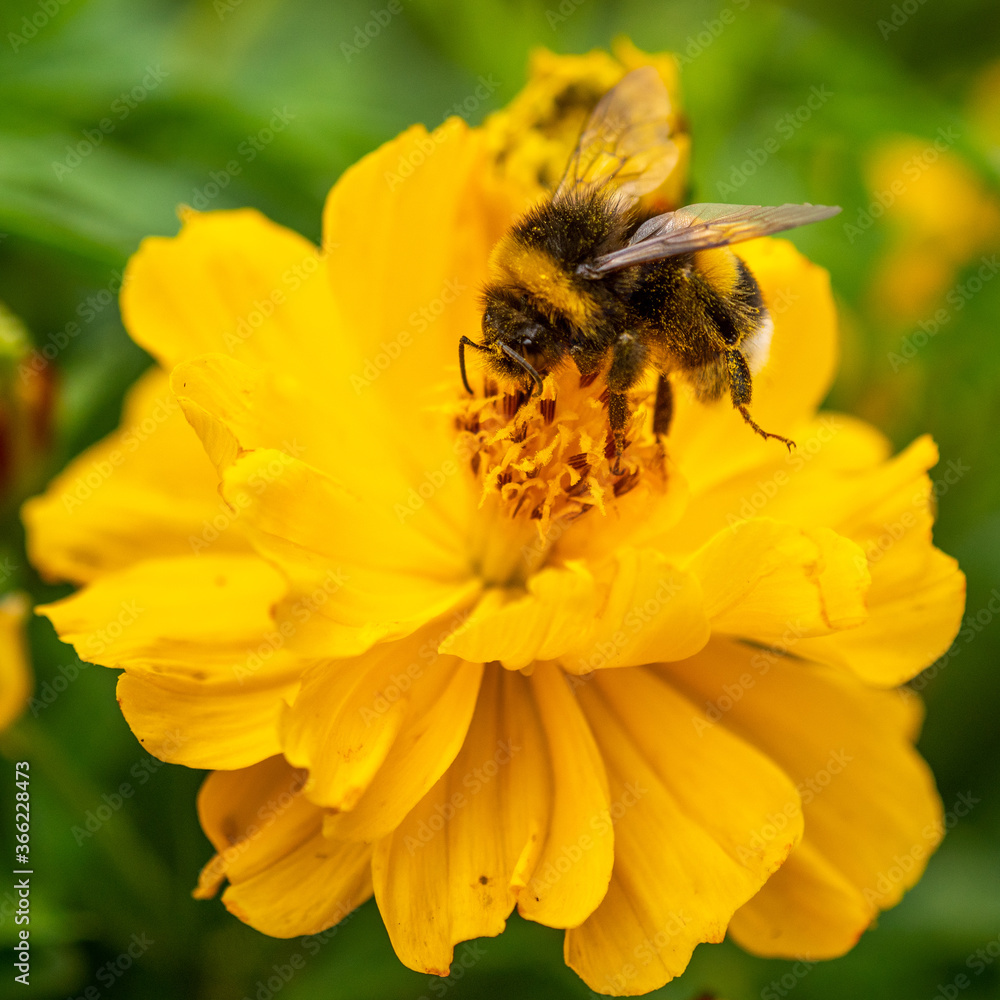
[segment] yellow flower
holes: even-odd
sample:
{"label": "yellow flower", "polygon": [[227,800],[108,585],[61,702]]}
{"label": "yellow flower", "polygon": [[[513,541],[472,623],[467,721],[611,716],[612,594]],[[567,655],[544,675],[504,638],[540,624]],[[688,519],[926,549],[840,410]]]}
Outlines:
{"label": "yellow flower", "polygon": [[938,308],[949,314],[964,305],[971,291],[955,283],[960,268],[987,251],[981,263],[986,265],[978,279],[980,284],[996,273],[989,254],[1000,242],[1000,201],[961,157],[949,148],[959,133],[942,129],[932,142],[909,136],[895,136],[880,143],[868,158],[866,173],[874,204],[881,200],[893,225],[890,247],[873,275],[868,295],[873,313],[884,323],[902,328],[933,317]]}
{"label": "yellow flower", "polygon": [[33,686],[31,669],[24,634],[24,621],[28,613],[29,604],[24,594],[14,592],[0,596],[0,732],[11,725],[21,714],[27,705]]}
{"label": "yellow flower", "polygon": [[[131,262],[121,304],[129,333],[160,362],[131,393],[120,430],[77,459],[25,512],[33,560],[45,573],[86,585],[44,611],[83,658],[122,669],[117,697],[145,749],[176,763],[215,769],[199,794],[199,818],[218,855],[205,867],[196,894],[209,897],[227,879],[224,904],[263,933],[288,937],[326,929],[374,893],[397,955],[411,968],[445,975],[457,941],[500,933],[515,905],[525,918],[565,930],[565,959],[596,991],[646,993],[683,971],[696,944],[731,935],[760,955],[838,956],[917,879],[942,830],[932,776],[912,747],[920,715],[916,699],[894,689],[947,649],[963,611],[963,576],[931,543],[933,443],[922,438],[895,459],[877,431],[847,416],[815,413],[835,369],[836,325],[827,276],[780,239],[740,245],[775,318],[772,358],[755,380],[754,419],[798,441],[795,453],[756,437],[730,405],[702,406],[679,387],[674,426],[662,450],[649,432],[649,394],[637,393],[623,477],[611,476],[602,388],[563,370],[531,401],[462,392],[456,359],[459,336],[476,333],[490,250],[525,206],[527,181],[504,117],[479,130],[453,120],[432,134],[416,126],[346,171],[326,201],[323,251],[250,210],[187,215],[178,238],[147,240]],[[607,58],[597,55],[576,66],[582,78]]]}

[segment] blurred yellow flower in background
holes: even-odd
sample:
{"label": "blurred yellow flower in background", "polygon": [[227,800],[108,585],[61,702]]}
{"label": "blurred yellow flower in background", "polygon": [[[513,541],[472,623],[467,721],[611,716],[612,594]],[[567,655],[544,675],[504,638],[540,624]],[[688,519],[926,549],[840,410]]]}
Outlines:
{"label": "blurred yellow flower in background", "polygon": [[24,622],[29,609],[29,603],[25,595],[18,593],[9,593],[0,597],[0,731],[4,730],[18,718],[27,706],[33,685],[31,672],[24,634]]}
{"label": "blurred yellow flower in background", "polygon": [[[931,543],[933,443],[923,437],[893,459],[881,434],[849,416],[816,413],[835,371],[837,330],[828,277],[784,240],[759,240],[736,248],[758,279],[775,324],[771,358],[755,381],[754,417],[798,441],[795,453],[756,437],[729,405],[703,406],[681,388],[665,455],[651,433],[649,392],[637,393],[625,477],[611,476],[602,389],[563,369],[534,400],[462,391],[455,352],[460,335],[476,332],[490,249],[564,164],[587,106],[641,59],[655,64],[676,99],[675,64],[622,45],[619,58],[538,56],[527,91],[479,130],[453,120],[431,134],[416,126],[348,169],[326,200],[323,250],[250,210],[187,214],[177,238],[147,240],[131,262],[121,304],[128,331],[159,363],[132,391],[119,431],[76,459],[24,513],[32,558],[44,574],[84,585],[43,610],[83,659],[121,669],[118,702],[146,750],[168,761],[214,770],[199,794],[200,821],[216,850],[196,890],[209,897],[228,879],[222,901],[242,920],[276,937],[320,932],[374,894],[397,955],[411,968],[446,975],[456,942],[500,933],[515,905],[523,917],[565,930],[565,960],[598,992],[647,993],[684,971],[695,945],[727,934],[759,955],[838,956],[917,879],[943,831],[931,773],[912,747],[921,718],[917,700],[896,688],[948,649],[964,607],[964,577]],[[668,204],[682,191],[686,151],[658,197]]]}
{"label": "blurred yellow flower in background", "polygon": [[[890,203],[885,213],[892,223],[892,241],[873,276],[869,293],[872,312],[878,322],[906,327],[933,316],[937,306],[953,311],[964,300],[960,289],[952,289],[959,269],[978,255],[1000,247],[1000,202],[968,165],[948,147],[954,140],[943,128],[931,144],[921,138],[901,136],[880,143],[869,159],[868,185],[874,193]],[[995,267],[986,279],[996,273]]]}

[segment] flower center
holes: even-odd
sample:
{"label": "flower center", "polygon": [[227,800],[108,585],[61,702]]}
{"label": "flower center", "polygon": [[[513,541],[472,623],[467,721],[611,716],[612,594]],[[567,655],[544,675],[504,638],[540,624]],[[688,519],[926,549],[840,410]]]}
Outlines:
{"label": "flower center", "polygon": [[470,469],[481,485],[480,509],[473,549],[479,574],[488,584],[517,586],[542,565],[556,541],[590,513],[604,516],[643,480],[656,492],[665,491],[667,478],[663,449],[651,430],[652,392],[637,393],[630,401],[632,416],[626,431],[627,444],[620,475],[613,475],[614,445],[608,423],[607,393],[601,391],[603,378],[582,378],[571,365],[545,377],[542,393],[506,392],[487,382],[485,394],[459,402],[455,418],[461,454],[470,456]]}

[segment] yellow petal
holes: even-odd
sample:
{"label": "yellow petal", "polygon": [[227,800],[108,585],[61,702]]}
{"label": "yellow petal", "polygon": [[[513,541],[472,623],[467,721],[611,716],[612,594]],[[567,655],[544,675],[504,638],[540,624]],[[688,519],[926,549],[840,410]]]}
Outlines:
{"label": "yellow petal", "polygon": [[[900,707],[898,693],[873,691],[846,672],[808,664],[725,640],[715,640],[693,659],[659,668],[706,709],[718,728],[727,727],[758,747],[788,773],[801,792],[806,822],[804,843],[826,863],[821,869],[807,854],[799,868],[808,881],[825,883],[824,893],[838,895],[842,901],[828,912],[825,929],[794,907],[804,905],[807,894],[797,886],[793,892],[781,881],[776,889],[787,908],[768,902],[769,884],[752,904],[759,932],[766,924],[768,933],[753,938],[753,947],[772,955],[779,939],[785,936],[784,921],[800,923],[795,954],[820,954],[862,933],[857,898],[864,900],[871,918],[877,909],[895,905],[905,889],[914,884],[941,836],[940,805],[929,770],[908,741],[914,727],[909,699]],[[855,888],[854,899],[822,872],[829,865]],[[818,933],[808,948],[802,937],[810,926]],[[750,923],[740,923],[742,940],[750,942]],[[785,915],[776,926],[775,915]]]}
{"label": "yellow petal", "polygon": [[196,433],[220,476],[244,451],[258,447],[280,448],[280,441],[269,437],[266,425],[276,411],[272,399],[266,398],[262,384],[265,374],[225,355],[215,354],[202,356],[176,366],[171,375],[171,387],[188,421]]}
{"label": "yellow petal", "polygon": [[306,777],[302,771],[291,767],[283,757],[276,754],[248,767],[209,773],[202,785],[197,800],[198,815],[203,831],[218,853],[202,873],[198,894],[201,899],[215,894],[223,878],[238,881],[260,872],[313,834],[321,811],[300,794]]}
{"label": "yellow petal", "polygon": [[[856,630],[829,636],[804,639],[791,650],[796,654],[820,662],[843,666],[871,685],[888,687],[905,682],[945,653],[958,632],[965,604],[965,578],[954,559],[931,547],[928,539],[914,542],[920,549],[920,569],[891,589],[879,586],[878,566],[873,567],[869,620]],[[904,547],[901,543],[894,551],[895,556],[902,556]]]}
{"label": "yellow petal", "polygon": [[838,957],[853,947],[874,916],[873,908],[864,898],[862,892],[831,864],[810,842],[807,837],[794,849],[786,862],[768,881],[760,893],[737,911],[730,925],[730,934],[741,947],[758,955],[812,960]]}
{"label": "yellow petal", "polygon": [[614,858],[614,829],[610,811],[609,787],[604,765],[593,735],[564,674],[554,666],[541,666],[532,673],[531,687],[545,733],[554,785],[547,828],[534,869],[517,880],[520,886],[518,909],[522,916],[553,927],[575,927],[591,915],[606,894]]}
{"label": "yellow petal", "polygon": [[314,350],[329,358],[340,346],[329,345],[326,335],[334,312],[320,252],[312,243],[250,209],[203,213],[187,212],[178,237],[148,237],[129,261],[121,294],[122,317],[131,337],[169,368],[196,355],[221,352],[266,369],[271,366],[304,372],[316,366]]}
{"label": "yellow petal", "polygon": [[582,623],[577,635],[577,642],[562,655],[563,666],[569,672],[582,674],[605,667],[630,666],[686,658],[702,647],[710,636],[710,626],[705,613],[702,590],[696,577],[654,550],[621,548],[601,575],[602,595],[600,610],[589,623]]}
{"label": "yellow petal", "polygon": [[155,368],[142,377],[128,395],[120,428],[73,460],[41,496],[28,501],[23,508],[30,558],[47,578],[83,582],[128,566],[140,559],[214,552],[249,551],[233,512],[218,496],[216,474],[169,388],[167,375]]}
{"label": "yellow petal", "polygon": [[[116,690],[118,703],[132,731],[148,751],[163,759],[197,768],[238,768],[247,766],[280,751],[278,727],[284,701],[295,696],[301,667],[297,661],[278,654],[266,673],[244,683],[237,681],[209,683],[187,679],[162,680],[126,672],[119,677]],[[273,653],[271,644],[262,639],[258,653],[248,652],[248,659]]]}
{"label": "yellow petal", "polygon": [[330,477],[283,452],[263,449],[244,454],[224,475],[223,494],[242,511],[243,526],[258,551],[278,564],[292,581],[288,597],[275,612],[279,626],[290,630],[292,649],[320,657],[357,655],[381,640],[410,634],[428,621],[471,602],[480,586],[471,573],[460,548],[446,548],[385,508],[369,504]]}
{"label": "yellow petal", "polygon": [[[440,414],[427,422],[424,434],[415,438],[394,433],[404,416],[414,432],[419,413],[400,414],[394,399],[371,389],[365,371],[381,372],[357,335],[361,329],[388,336],[370,317],[354,328],[345,321],[329,289],[327,254],[296,234],[273,223],[253,210],[188,214],[178,237],[147,239],[130,262],[122,298],[123,318],[132,336],[170,367],[208,354],[214,358],[198,372],[184,366],[178,378],[192,382],[187,398],[190,412],[198,406],[220,419],[232,415],[233,394],[225,395],[236,372],[264,372],[253,401],[255,411],[240,423],[243,447],[270,446],[300,457],[327,472],[369,481],[374,490],[389,494],[391,502],[408,503],[408,488],[420,488],[423,476],[440,472],[443,463],[456,460]],[[435,507],[463,485],[461,476],[447,476],[448,490],[435,491]],[[418,300],[408,299],[397,284],[389,295],[410,311]],[[432,426],[441,454],[424,452]],[[199,431],[207,434],[206,420],[194,417]],[[350,255],[362,252],[352,241]],[[401,455],[409,466],[400,468]]]}
{"label": "yellow petal", "polygon": [[554,926],[574,926],[592,912],[606,892],[613,859],[613,829],[603,768],[594,740],[560,670],[550,666],[537,669],[529,679],[492,667],[486,675],[475,715],[461,751],[446,774],[390,835],[377,845],[372,867],[376,896],[398,956],[410,967],[440,974],[449,967],[455,942],[500,933],[516,899],[522,916]]}
{"label": "yellow petal", "polygon": [[[480,289],[486,281],[490,250],[512,220],[512,206],[501,186],[490,181],[492,170],[483,134],[469,130],[461,120],[453,117],[429,135],[421,126],[413,127],[346,170],[329,195],[324,212],[324,237],[331,286],[345,325],[371,365],[362,392],[374,391],[393,404],[411,434],[424,434],[427,392],[445,379],[458,391],[458,340],[464,334],[476,333],[481,323]],[[430,441],[422,441],[426,455]]]}
{"label": "yellow petal", "polygon": [[474,662],[500,661],[509,669],[521,669],[535,660],[550,660],[562,655],[575,641],[580,631],[588,629],[594,614],[597,597],[593,579],[584,567],[572,566],[565,569],[547,568],[533,575],[528,582],[528,595],[507,600],[507,591],[495,589],[486,593],[466,620],[440,644],[441,652],[459,656]]}
{"label": "yellow petal", "polygon": [[17,593],[10,593],[0,598],[0,731],[6,728],[25,710],[32,690],[32,678],[24,632],[24,621],[29,609],[27,596]]}
{"label": "yellow petal", "polygon": [[482,664],[471,664],[449,657],[441,657],[428,673],[427,682],[415,686],[402,723],[389,751],[364,792],[350,811],[328,816],[325,826],[326,833],[337,838],[372,841],[391,832],[449,768],[462,747],[476,704],[483,671]]}
{"label": "yellow petal", "polygon": [[295,692],[300,667],[282,650],[285,640],[269,615],[269,608],[284,593],[285,583],[275,570],[254,556],[209,556],[151,560],[106,576],[68,598],[37,609],[51,620],[62,639],[73,644],[82,659],[127,670],[119,685],[120,705],[131,727],[150,753],[167,760],[195,767],[241,767],[274,753],[277,748],[277,722],[282,700]]}
{"label": "yellow petal", "polygon": [[[457,451],[453,420],[446,410],[462,391],[458,365],[459,337],[476,333],[481,325],[480,291],[487,279],[490,250],[515,218],[509,191],[496,180],[483,135],[454,117],[430,134],[417,125],[362,159],[343,174],[328,196],[323,217],[323,237],[329,281],[338,314],[335,334],[353,343],[359,361],[345,368],[348,384],[342,392],[339,381],[329,388],[331,403],[344,413],[344,436],[367,438],[381,434],[391,442],[408,478],[408,489],[390,497],[391,504],[410,508],[415,524],[434,516],[452,492],[463,499],[451,508],[450,520],[459,528],[475,505],[467,502],[464,471],[468,457]],[[369,426],[359,405],[376,407],[386,415],[382,428]],[[356,464],[370,475],[381,475],[362,454]],[[366,427],[366,435],[356,435],[358,426]]]}
{"label": "yellow petal", "polygon": [[733,912],[758,891],[801,837],[802,821],[798,792],[787,775],[748,743],[710,724],[702,711],[645,668],[598,673],[577,692],[608,767],[615,824],[615,866],[607,896],[592,916],[565,936],[566,960],[595,991],[632,995],[656,989],[683,971],[697,943],[721,940]]}
{"label": "yellow petal", "polygon": [[932,547],[933,487],[925,471],[937,461],[937,450],[930,438],[922,437],[892,460],[860,474],[832,476],[812,482],[807,493],[805,481],[792,484],[796,499],[811,521],[826,520],[839,533],[855,541],[865,552],[872,580],[868,596],[869,620],[856,629],[832,636],[804,639],[794,650],[797,655],[847,667],[869,683],[885,687],[902,683],[945,653],[958,630],[965,601],[965,581],[954,560]]}
{"label": "yellow petal", "polygon": [[[457,459],[444,469],[428,470],[433,492],[426,498],[427,484],[400,457],[398,441],[408,435],[398,435],[382,413],[369,406],[372,397],[337,402],[328,389],[321,394],[311,391],[288,372],[253,368],[225,354],[203,355],[175,367],[170,381],[179,403],[220,475],[247,450],[272,449],[302,460],[344,482],[350,483],[352,492],[367,502],[390,511],[399,520],[398,506],[407,513],[404,521],[413,517],[411,490],[420,501],[419,516],[410,523],[452,545],[474,508],[472,485],[458,470]],[[366,428],[365,435],[354,432],[359,425]]]}
{"label": "yellow petal", "polygon": [[338,922],[371,895],[370,846],[339,843],[321,836],[322,811],[302,796],[302,775],[278,756],[244,770],[212,773],[203,785],[198,802],[201,821],[219,854],[206,866],[195,894],[201,899],[213,894],[223,876],[231,881],[222,898],[229,911],[264,934],[285,938],[303,934],[314,934]]}
{"label": "yellow petal", "polygon": [[489,590],[466,620],[442,643],[441,650],[472,660],[498,660],[510,669],[521,669],[536,661],[560,659],[567,672],[585,673],[598,668],[635,665],[655,661],[689,657],[707,641],[710,627],[703,611],[701,591],[696,578],[653,550],[621,549],[608,564],[595,568],[596,580],[586,564],[570,563],[563,568],[547,567],[529,578],[526,595],[510,599],[508,591]]}
{"label": "yellow petal", "polygon": [[303,674],[301,691],[292,706],[285,711],[281,730],[283,753],[291,763],[309,770],[306,792],[312,801],[333,809],[352,810],[378,771],[405,722],[411,704],[427,702],[426,688],[430,686],[436,695],[453,673],[458,661],[436,655],[433,633],[441,627],[432,625],[396,642],[381,643],[358,658],[320,662]]}
{"label": "yellow petal", "polygon": [[[399,345],[428,324],[420,309],[436,315],[459,308],[458,287],[473,308],[480,283],[479,272],[468,274],[478,257],[458,257],[458,271],[450,269],[438,298],[410,297],[400,280],[429,255],[429,234],[442,231],[438,208],[425,206],[436,218],[421,234],[414,233],[411,265],[401,273],[394,263],[409,252],[399,244],[403,231],[394,231],[388,245],[378,246],[378,254],[392,254],[391,289],[382,294],[371,288],[372,275],[380,270],[366,239],[374,235],[367,225],[341,247],[324,251],[252,210],[188,213],[178,237],[146,239],[129,263],[122,295],[122,316],[131,335],[169,368],[203,355],[222,355],[267,375],[267,391],[259,401],[271,403],[253,421],[265,443],[299,455],[324,471],[346,475],[361,468],[378,483],[387,479],[398,494],[400,455],[406,458],[416,486],[423,475],[439,471],[443,462],[455,459],[446,419],[427,416],[411,405],[403,412],[392,392],[382,393],[382,359],[396,363],[397,376],[423,386],[412,369],[420,352]],[[364,269],[364,279],[349,281],[354,298],[361,292],[370,312],[362,317],[340,308],[329,287],[330,254],[349,257],[346,267]],[[378,325],[377,303],[391,299],[401,312],[398,327]],[[403,418],[414,432],[419,421],[426,424],[416,438],[394,433]],[[457,354],[458,333],[449,342],[453,364]],[[360,331],[370,331],[371,344],[358,337]],[[478,267],[484,268],[489,247],[485,247]],[[382,172],[369,179],[382,188]],[[361,163],[348,173],[366,175]],[[448,238],[448,253],[454,252],[454,239]]]}
{"label": "yellow petal", "polygon": [[445,975],[451,963],[454,944],[464,939],[501,934],[517,895],[512,883],[526,856],[537,857],[553,787],[542,729],[526,677],[493,667],[485,674],[477,708],[462,748],[449,770],[393,831],[376,845],[372,868],[376,897],[397,956],[413,969]]}
{"label": "yellow petal", "polygon": [[964,579],[953,560],[934,550],[931,539],[933,512],[932,485],[925,471],[937,461],[937,450],[930,438],[922,437],[889,461],[886,441],[869,427],[840,415],[824,414],[809,429],[796,452],[716,483],[692,502],[681,520],[653,541],[660,549],[677,557],[693,544],[703,544],[723,521],[735,532],[746,519],[764,517],[801,525],[804,529],[829,528],[860,546],[867,560],[872,583],[867,595],[868,620],[855,628],[811,639],[793,629],[769,640],[799,655],[848,668],[870,683],[885,686],[902,683],[945,652],[958,629],[964,603]]}
{"label": "yellow petal", "polygon": [[859,546],[826,528],[802,528],[764,518],[738,523],[719,533],[690,558],[689,569],[699,581],[705,596],[706,610],[714,631],[744,636],[763,642],[789,642],[789,636],[821,635],[834,630],[855,627],[866,620],[865,597],[870,583],[867,562]]}
{"label": "yellow petal", "polygon": [[[667,553],[679,555],[695,550],[712,538],[723,526],[730,527],[760,516],[793,524],[839,528],[845,501],[850,503],[859,487],[889,457],[890,445],[884,436],[866,423],[839,414],[823,413],[802,427],[794,452],[781,449],[772,452],[758,464],[712,483],[686,503],[680,517],[653,527],[658,529],[649,542]],[[845,529],[840,532],[851,537]]]}

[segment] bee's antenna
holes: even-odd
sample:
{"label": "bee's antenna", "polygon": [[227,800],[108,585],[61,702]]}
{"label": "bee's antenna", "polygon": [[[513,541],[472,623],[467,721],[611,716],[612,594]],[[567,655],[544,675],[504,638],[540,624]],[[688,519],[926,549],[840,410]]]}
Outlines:
{"label": "bee's antenna", "polygon": [[[509,346],[501,342],[499,345],[501,350],[523,367],[533,380],[541,395],[543,387],[543,382],[542,378],[535,368],[524,358],[511,349]],[[532,393],[528,393],[530,397]]]}
{"label": "bee's antenna", "polygon": [[475,394],[467,379],[465,363],[465,346],[468,345],[483,351],[483,347],[464,335],[460,338],[459,345],[459,357],[461,376],[464,387],[470,395]]}

